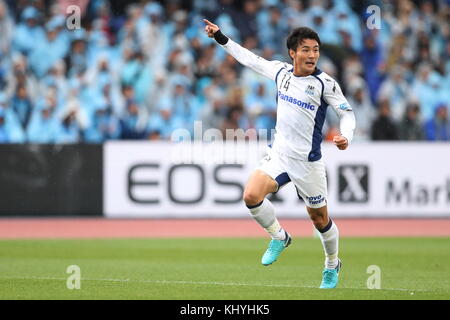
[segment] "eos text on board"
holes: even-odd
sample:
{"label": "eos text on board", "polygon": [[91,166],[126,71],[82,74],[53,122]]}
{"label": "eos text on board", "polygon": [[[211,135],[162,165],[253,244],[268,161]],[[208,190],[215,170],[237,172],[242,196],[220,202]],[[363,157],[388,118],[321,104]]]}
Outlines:
{"label": "eos text on board", "polygon": [[[179,204],[197,204],[202,202],[205,198],[207,187],[206,171],[207,169],[199,165],[193,164],[171,165],[167,170],[167,174],[165,178],[161,177],[155,177],[151,179],[147,178],[139,178],[139,173],[153,169],[156,173],[163,169],[159,163],[140,163],[129,168],[128,173],[127,193],[130,200],[136,203],[143,204],[158,204],[162,201],[155,195],[147,197],[139,197],[135,189],[156,188],[161,188],[161,179],[165,179],[168,197],[172,203]],[[214,183],[230,189],[235,189],[237,197],[231,198],[216,197],[213,203],[222,204],[233,204],[241,202],[241,195],[244,189],[242,183],[229,178],[221,177],[226,176],[226,172],[230,170],[242,170],[243,166],[235,164],[223,164],[214,166],[213,171]],[[195,173],[198,179],[196,184],[193,180],[191,186],[194,191],[194,196],[188,199],[180,199],[174,191],[175,188],[174,179],[177,173],[183,170],[190,170]]]}

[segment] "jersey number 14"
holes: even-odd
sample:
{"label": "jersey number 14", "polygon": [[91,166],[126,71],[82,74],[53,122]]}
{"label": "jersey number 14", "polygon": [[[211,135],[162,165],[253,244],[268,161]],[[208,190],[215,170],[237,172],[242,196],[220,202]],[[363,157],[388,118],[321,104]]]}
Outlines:
{"label": "jersey number 14", "polygon": [[282,80],[280,85],[280,89],[285,89],[285,93],[288,89],[290,84],[291,76],[289,76],[286,80],[287,74],[285,74]]}

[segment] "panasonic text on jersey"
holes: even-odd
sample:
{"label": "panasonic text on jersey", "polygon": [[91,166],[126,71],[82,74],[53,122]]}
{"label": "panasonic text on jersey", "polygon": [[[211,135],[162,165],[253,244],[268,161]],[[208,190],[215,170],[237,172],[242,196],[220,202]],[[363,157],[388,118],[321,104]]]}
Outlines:
{"label": "panasonic text on jersey", "polygon": [[294,104],[302,108],[313,111],[315,110],[316,106],[311,104],[312,103],[307,103],[295,98],[289,96],[281,93],[282,92],[278,91],[278,95],[279,99],[283,100],[290,103]]}

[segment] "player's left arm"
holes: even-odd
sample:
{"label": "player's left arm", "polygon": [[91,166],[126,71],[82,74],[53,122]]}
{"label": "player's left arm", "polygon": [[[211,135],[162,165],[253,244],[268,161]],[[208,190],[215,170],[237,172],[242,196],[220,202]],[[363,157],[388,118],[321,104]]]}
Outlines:
{"label": "player's left arm", "polygon": [[356,122],[354,113],[352,108],[343,94],[341,89],[339,85],[335,80],[330,77],[325,77],[323,83],[324,81],[324,92],[323,96],[326,103],[334,109],[340,119],[340,131],[341,135],[336,135],[333,139],[334,144],[341,150],[347,149],[353,138],[354,132],[356,126]]}

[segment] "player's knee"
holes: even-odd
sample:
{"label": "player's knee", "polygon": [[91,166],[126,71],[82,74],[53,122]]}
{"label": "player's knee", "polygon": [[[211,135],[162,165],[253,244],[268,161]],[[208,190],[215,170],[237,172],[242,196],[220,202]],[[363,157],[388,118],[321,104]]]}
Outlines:
{"label": "player's knee", "polygon": [[253,206],[259,204],[262,200],[263,202],[264,197],[255,192],[246,190],[243,195],[243,200],[247,206]]}

